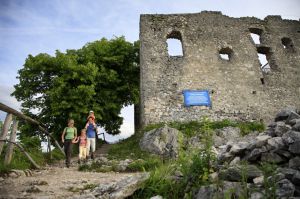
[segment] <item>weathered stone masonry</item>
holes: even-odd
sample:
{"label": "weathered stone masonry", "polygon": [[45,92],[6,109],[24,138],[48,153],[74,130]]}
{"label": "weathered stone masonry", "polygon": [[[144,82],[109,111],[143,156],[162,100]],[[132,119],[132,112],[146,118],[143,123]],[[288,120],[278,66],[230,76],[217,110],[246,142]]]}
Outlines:
{"label": "weathered stone masonry", "polygon": [[[273,115],[284,106],[293,106],[300,107],[300,22],[293,20],[284,20],[279,16],[268,16],[263,20],[251,17],[234,18],[222,15],[221,12],[211,12],[205,11],[197,14],[141,15],[140,22],[140,59],[141,65],[140,82],[140,122],[142,126],[153,123],[172,121],[184,121],[197,120],[204,116],[208,116],[215,120],[227,118],[252,119],[270,121]],[[212,102],[212,109],[196,106],[184,107],[182,91],[185,89],[209,89]],[[182,42],[183,56],[175,57],[169,56],[166,42],[168,38],[176,38]],[[272,70],[266,74],[261,69],[257,53],[265,54]],[[260,44],[255,44],[250,35],[251,32],[260,35]],[[222,60],[219,53],[229,54],[230,60]]]}

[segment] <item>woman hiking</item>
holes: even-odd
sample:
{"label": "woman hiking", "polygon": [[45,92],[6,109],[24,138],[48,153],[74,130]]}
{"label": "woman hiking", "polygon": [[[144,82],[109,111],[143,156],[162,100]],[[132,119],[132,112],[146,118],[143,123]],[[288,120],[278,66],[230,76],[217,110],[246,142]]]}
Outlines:
{"label": "woman hiking", "polygon": [[61,138],[63,143],[64,143],[64,150],[66,157],[66,167],[68,168],[70,167],[72,151],[72,143],[77,137],[77,130],[75,126],[74,128],[74,121],[73,119],[69,119],[68,122],[68,127],[66,127],[63,131]]}

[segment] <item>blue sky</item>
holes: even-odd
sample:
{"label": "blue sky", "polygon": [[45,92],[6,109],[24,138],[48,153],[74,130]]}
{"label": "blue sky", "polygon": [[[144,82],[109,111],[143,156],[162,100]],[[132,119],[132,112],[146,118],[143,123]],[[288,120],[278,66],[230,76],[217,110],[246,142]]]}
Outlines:
{"label": "blue sky", "polygon": [[[300,0],[253,0],[249,1],[243,0],[188,0],[182,1],[174,0],[170,1],[164,0],[113,0],[109,1],[101,0],[0,0],[0,92],[0,102],[4,103],[14,108],[19,109],[19,103],[9,95],[13,90],[13,85],[19,83],[16,78],[18,69],[21,69],[28,54],[36,55],[39,53],[47,53],[54,56],[55,50],[65,51],[67,49],[76,49],[80,48],[85,44],[105,37],[109,39],[115,36],[119,36],[124,35],[127,40],[131,41],[135,41],[139,39],[139,14],[195,13],[205,10],[221,11],[224,14],[233,17],[254,16],[262,19],[268,15],[281,15],[282,18],[299,20],[300,16]],[[132,130],[133,122],[132,107],[123,110],[122,114],[126,117],[125,126],[123,130],[125,134]],[[3,119],[5,113],[0,113],[0,119]]]}

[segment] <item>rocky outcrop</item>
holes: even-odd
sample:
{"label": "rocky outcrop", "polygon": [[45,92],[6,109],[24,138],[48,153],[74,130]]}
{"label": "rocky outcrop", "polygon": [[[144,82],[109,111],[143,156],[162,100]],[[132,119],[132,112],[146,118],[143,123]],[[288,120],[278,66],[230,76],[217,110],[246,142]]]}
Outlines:
{"label": "rocky outcrop", "polygon": [[149,173],[141,173],[141,174],[128,177],[122,179],[117,182],[112,182],[105,184],[101,184],[98,186],[91,192],[85,195],[84,194],[79,196],[73,197],[72,196],[73,199],[78,198],[89,198],[110,199],[122,199],[132,195],[135,191],[141,187],[143,182],[149,178]]}
{"label": "rocky outcrop", "polygon": [[159,155],[166,158],[176,158],[178,155],[179,144],[178,139],[180,135],[180,133],[177,129],[171,128],[165,125],[166,126],[156,129],[154,129],[150,131],[145,133],[143,137],[140,141],[140,145],[141,149],[149,152],[155,154]]}
{"label": "rocky outcrop", "polygon": [[[243,138],[237,137],[237,141],[233,142],[231,140],[221,146],[219,141],[216,144],[218,165],[216,167],[218,171],[215,175],[214,179],[219,179],[225,182],[237,183],[240,187],[242,183],[247,183],[247,189],[252,191],[247,192],[247,197],[258,199],[266,197],[264,183],[268,182],[276,187],[275,198],[283,198],[300,197],[300,124],[300,115],[295,108],[286,108],[279,112],[275,118],[275,122],[271,123],[265,132],[258,134],[253,134]],[[199,199],[204,197],[211,198],[218,196],[222,196],[229,191],[226,188],[214,185],[211,185],[200,188],[194,197]],[[268,163],[276,166],[277,168],[272,175],[265,179],[266,175],[263,175],[262,163]],[[239,196],[237,187],[232,194]],[[226,134],[230,135],[230,131]],[[239,164],[242,160],[243,164]],[[234,131],[232,134],[235,135]]]}

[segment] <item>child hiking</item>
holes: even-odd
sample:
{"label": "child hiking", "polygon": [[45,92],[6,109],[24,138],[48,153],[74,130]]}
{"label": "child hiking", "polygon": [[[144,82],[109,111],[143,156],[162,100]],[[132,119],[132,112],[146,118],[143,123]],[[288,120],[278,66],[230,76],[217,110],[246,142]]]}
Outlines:
{"label": "child hiking", "polygon": [[88,121],[89,117],[92,117],[93,121],[95,121],[95,118],[94,111],[91,110],[90,109],[89,114],[87,118]]}
{"label": "child hiking", "polygon": [[91,158],[94,159],[95,154],[94,154],[96,147],[96,129],[97,127],[95,123],[94,116],[90,115],[89,114],[88,121],[85,126],[87,137],[87,156],[88,158],[91,150]]}
{"label": "child hiking", "polygon": [[69,119],[68,123],[68,127],[64,128],[61,138],[63,143],[64,143],[64,150],[66,157],[66,165],[69,169],[70,164],[71,164],[72,146],[72,141],[77,138],[77,130],[75,126],[74,128],[74,121],[73,119]]}
{"label": "child hiking", "polygon": [[77,137],[78,138],[74,140],[74,143],[78,143],[79,141],[79,164],[83,161],[85,162],[86,161],[87,153],[87,142],[86,129],[82,129],[81,131],[81,135]]}

